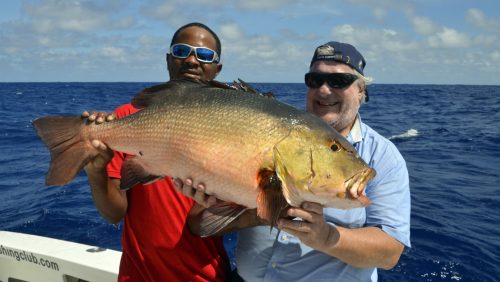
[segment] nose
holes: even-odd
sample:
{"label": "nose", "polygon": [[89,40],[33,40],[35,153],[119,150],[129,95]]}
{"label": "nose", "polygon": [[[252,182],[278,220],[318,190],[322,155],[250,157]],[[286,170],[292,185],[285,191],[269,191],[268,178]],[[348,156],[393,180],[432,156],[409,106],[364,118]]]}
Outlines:
{"label": "nose", "polygon": [[331,88],[330,88],[326,82],[325,82],[318,88],[317,89],[317,93],[322,96],[327,96],[332,94],[333,92]]}
{"label": "nose", "polygon": [[199,65],[199,63],[194,52],[194,50],[192,50],[190,54],[189,54],[187,58],[184,59],[184,63],[191,65]]}

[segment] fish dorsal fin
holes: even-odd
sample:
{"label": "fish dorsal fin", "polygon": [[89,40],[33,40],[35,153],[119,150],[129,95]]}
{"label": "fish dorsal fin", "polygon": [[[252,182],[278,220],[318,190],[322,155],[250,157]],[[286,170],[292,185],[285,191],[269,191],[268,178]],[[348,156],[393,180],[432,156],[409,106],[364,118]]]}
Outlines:
{"label": "fish dorsal fin", "polygon": [[204,237],[211,236],[217,233],[223,229],[231,223],[243,213],[247,208],[243,206],[234,203],[228,202],[221,202],[204,210],[201,218],[199,236]]}
{"label": "fish dorsal fin", "polygon": [[144,167],[139,158],[134,156],[126,155],[126,156],[121,169],[121,173],[120,190],[127,190],[131,188],[135,185],[139,183],[144,184],[149,184],[157,180],[164,178],[164,176],[150,175]]}
{"label": "fish dorsal fin", "polygon": [[231,88],[239,90],[253,94],[255,94],[266,97],[271,98],[275,98],[272,92],[267,92],[263,93],[259,91],[246,82],[239,78],[238,77],[238,81],[233,81],[233,83],[231,86]]}
{"label": "fish dorsal fin", "polygon": [[208,85],[216,88],[229,89],[234,90],[236,89],[232,87],[225,83],[216,80],[212,80],[206,83],[208,84]]}
{"label": "fish dorsal fin", "polygon": [[282,212],[288,205],[286,200],[283,195],[282,186],[281,182],[274,171],[264,169],[259,172],[258,176],[259,190],[257,198],[257,215],[261,218],[266,220],[270,223],[271,227],[277,225],[277,221],[279,218]]}
{"label": "fish dorsal fin", "polygon": [[231,85],[214,80],[207,82],[208,85],[214,87],[218,88],[236,90],[245,92],[251,94],[257,94],[257,95],[266,97],[271,98],[275,98],[272,92],[266,92],[264,93],[260,92],[253,87],[251,85],[239,78],[238,77],[238,81],[234,81]]}
{"label": "fish dorsal fin", "polygon": [[206,86],[208,83],[201,81],[197,80],[185,79],[180,79],[178,80],[172,80],[168,82],[152,86],[144,89],[132,99],[132,105],[137,108],[146,108],[151,105],[161,103],[165,95],[169,93],[180,93],[185,91],[190,88]]}

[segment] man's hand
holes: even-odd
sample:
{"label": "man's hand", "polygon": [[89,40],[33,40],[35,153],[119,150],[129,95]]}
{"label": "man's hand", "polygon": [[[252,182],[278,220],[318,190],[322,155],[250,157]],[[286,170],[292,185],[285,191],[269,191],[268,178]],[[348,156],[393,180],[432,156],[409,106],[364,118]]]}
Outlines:
{"label": "man's hand", "polygon": [[200,205],[207,208],[217,203],[217,199],[214,195],[209,195],[205,193],[206,189],[204,183],[199,183],[194,188],[192,179],[188,178],[184,181],[178,178],[174,178],[174,185],[179,193],[183,193],[184,195],[193,199]]}
{"label": "man's hand", "polygon": [[86,120],[90,123],[95,122],[96,124],[100,124],[104,122],[105,121],[111,121],[115,119],[115,117],[113,113],[99,112],[93,112],[89,113],[88,111],[84,111],[81,115],[82,119],[88,119]]}
{"label": "man's hand", "polygon": [[[106,166],[108,162],[112,159],[114,155],[112,150],[107,147],[104,143],[98,140],[92,140],[91,144],[99,151],[99,154],[87,164],[84,168],[87,174],[91,174],[93,172],[102,171]],[[81,114],[82,119],[87,119],[88,124],[94,123],[97,124],[101,124],[101,123],[114,120],[115,116],[111,113],[99,112],[94,112],[90,113],[86,111]]]}
{"label": "man's hand", "polygon": [[287,232],[297,237],[305,244],[319,251],[325,251],[329,247],[336,244],[339,238],[339,234],[335,227],[328,224],[325,220],[323,214],[323,206],[319,204],[310,202],[304,202],[301,208],[292,207],[287,210],[287,215],[293,218],[297,218],[300,220],[294,220],[282,218],[278,219],[278,228]]}

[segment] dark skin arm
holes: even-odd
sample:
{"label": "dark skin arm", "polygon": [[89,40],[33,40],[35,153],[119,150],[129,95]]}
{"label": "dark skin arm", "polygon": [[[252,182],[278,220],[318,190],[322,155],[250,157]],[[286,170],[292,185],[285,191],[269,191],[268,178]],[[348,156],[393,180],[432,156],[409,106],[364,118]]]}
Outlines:
{"label": "dark skin arm", "polygon": [[[316,203],[306,202],[299,208],[289,208],[286,213],[287,218],[283,217],[278,220],[278,228],[295,236],[303,243],[317,250],[337,258],[346,263],[359,268],[375,267],[388,270],[396,265],[404,249],[402,244],[377,227],[366,227],[353,229],[336,226],[327,223],[323,215],[323,207]],[[221,235],[244,228],[267,224],[261,219],[257,217],[256,210],[252,209],[247,211],[232,223],[216,235]],[[205,188],[203,184],[199,184],[192,188],[192,179],[186,180],[185,186],[178,178],[174,184],[178,190],[191,198],[200,199],[206,199],[207,195],[199,195],[204,194]],[[205,205],[197,204],[198,206],[192,210],[188,219],[188,225],[193,233],[198,234],[202,211],[210,205]],[[301,221],[289,219],[291,218],[302,219]],[[210,200],[213,205],[215,200]],[[190,192],[184,193],[184,189]]]}
{"label": "dark skin arm", "polygon": [[[109,178],[107,173],[106,166],[113,157],[113,151],[109,149],[106,145],[98,140],[93,140],[92,145],[99,151],[99,155],[90,161],[84,168],[87,175],[94,203],[100,214],[109,222],[115,224],[121,221],[125,215],[128,204],[126,194],[126,192],[119,189],[120,183],[120,179]],[[92,113],[84,112],[81,117],[88,120],[88,122],[102,123],[106,121],[110,121],[114,119],[113,114],[99,113]]]}
{"label": "dark skin arm", "polygon": [[[184,182],[179,179],[174,179],[174,184],[177,190],[187,196],[194,199],[196,203],[191,210],[188,217],[188,226],[191,232],[198,235],[200,234],[200,223],[203,211],[207,208],[217,203],[218,199],[213,196],[205,194],[205,185],[201,183],[194,185],[192,180],[188,178]],[[216,236],[221,236],[225,234],[245,228],[258,226],[259,225],[270,225],[257,216],[256,209],[250,209],[246,211],[231,223],[219,232],[213,235]]]}

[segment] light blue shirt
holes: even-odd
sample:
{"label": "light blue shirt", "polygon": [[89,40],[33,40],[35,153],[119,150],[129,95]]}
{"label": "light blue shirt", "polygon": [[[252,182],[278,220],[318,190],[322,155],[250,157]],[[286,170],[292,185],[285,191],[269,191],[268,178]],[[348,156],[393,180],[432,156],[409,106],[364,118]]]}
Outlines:
{"label": "light blue shirt", "polygon": [[[410,214],[411,204],[410,200],[409,177],[405,161],[393,143],[362,122],[359,115],[347,139],[357,150],[362,159],[377,172],[376,177],[365,187],[365,192],[371,203],[368,207],[345,210],[330,208],[324,208],[324,215],[328,223],[350,228],[357,228],[371,226],[378,226],[385,232],[406,246],[410,248]],[[378,281],[377,268],[357,268],[349,265],[333,257],[313,249],[303,244],[294,236],[285,232],[279,232],[275,227],[271,232],[270,227],[261,226],[239,230],[236,251],[236,266],[240,275],[247,281]]]}

